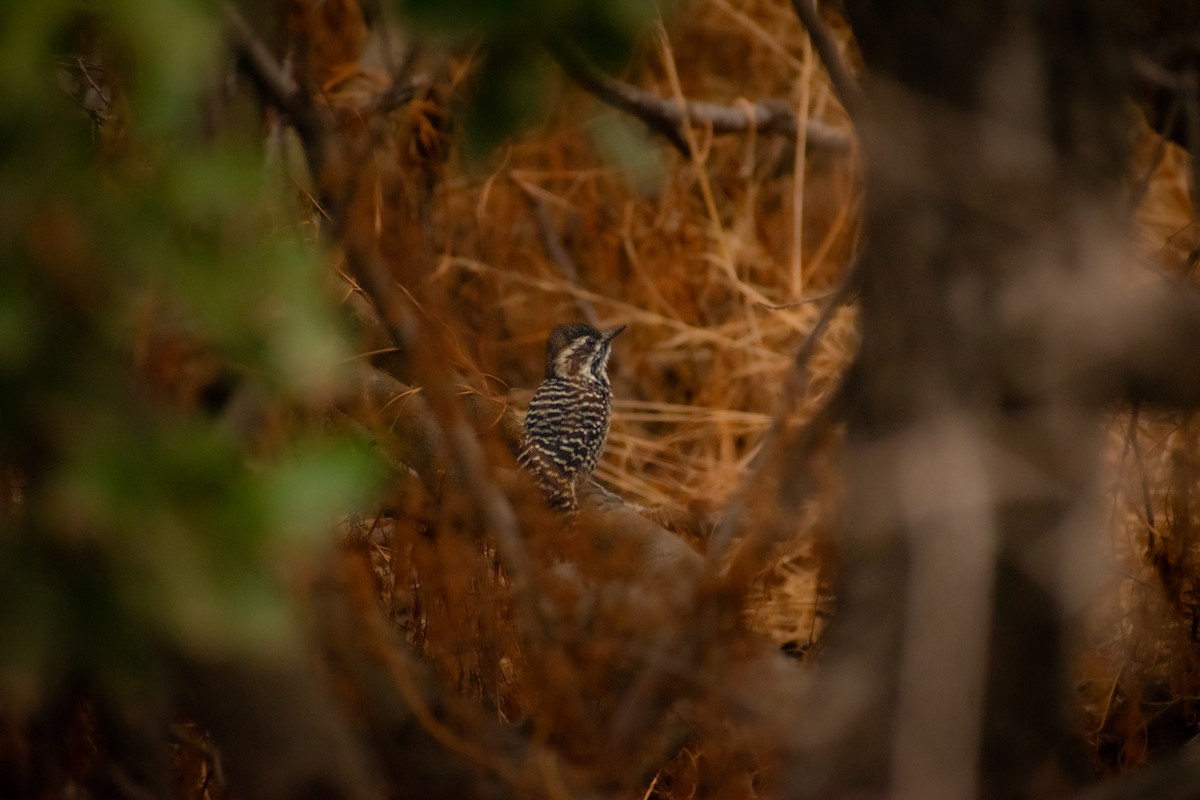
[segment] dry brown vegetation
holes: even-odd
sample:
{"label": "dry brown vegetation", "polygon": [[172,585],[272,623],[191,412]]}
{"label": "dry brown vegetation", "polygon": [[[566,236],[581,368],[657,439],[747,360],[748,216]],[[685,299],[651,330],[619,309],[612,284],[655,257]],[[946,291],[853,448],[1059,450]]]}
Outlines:
{"label": "dry brown vegetation", "polygon": [[[808,378],[800,395],[780,397],[793,359],[858,245],[862,181],[858,151],[796,150],[787,138],[767,136],[718,137],[696,129],[693,158],[655,142],[652,178],[625,170],[598,151],[588,131],[621,115],[572,85],[561,84],[547,121],[503,148],[483,179],[452,166],[438,195],[433,225],[439,264],[428,289],[440,307],[456,311],[439,316],[490,389],[520,409],[539,378],[544,332],[565,318],[631,324],[614,362],[617,414],[599,480],[660,519],[687,522],[680,531],[702,549],[722,509],[738,489],[774,418],[803,426],[852,360],[856,339],[853,307],[840,310],[807,365]],[[1106,458],[1111,513],[1096,542],[1113,571],[1090,606],[1088,636],[1076,666],[1081,725],[1098,771],[1124,771],[1194,734],[1197,649],[1189,496],[1195,491],[1195,425],[1188,415],[1114,412]],[[664,97],[681,94],[736,106],[748,94],[787,98],[808,118],[849,133],[847,118],[791,9],[772,3],[715,1],[691,8],[647,35],[627,80]],[[831,543],[842,497],[833,465],[825,465],[824,486],[756,574],[743,611],[748,624],[788,652],[810,654],[835,607],[836,547]],[[1137,223],[1141,259],[1130,280],[1148,280],[1158,269],[1176,275],[1195,267],[1187,155],[1145,129],[1129,171],[1131,188],[1144,183]],[[718,745],[691,744],[653,780],[649,796],[688,797],[698,792],[696,764],[717,757]],[[433,643],[422,626],[421,646],[451,651],[478,635],[476,609],[448,590],[441,602],[466,616],[441,622],[455,632]],[[504,671],[489,683],[507,714],[529,701],[513,673]],[[473,645],[471,655],[450,658],[446,668],[460,679],[484,668]],[[395,596],[410,614],[433,589],[426,584]],[[441,575],[446,563],[436,559],[406,573]],[[848,29],[835,27],[842,51],[855,59]]]}
{"label": "dry brown vegetation", "polygon": [[[616,418],[598,478],[630,502],[697,521],[687,532],[702,540],[740,483],[777,415],[801,426],[834,385],[854,351],[853,309],[841,310],[810,361],[810,380],[800,395],[782,396],[794,355],[820,313],[857,243],[862,183],[856,153],[809,149],[798,160],[793,142],[781,136],[709,136],[697,129],[694,161],[651,139],[656,174],[640,180],[598,151],[588,132],[620,115],[566,82],[556,87],[552,118],[495,155],[496,169],[480,179],[449,174],[436,203],[437,270],[430,282],[437,306],[459,312],[441,317],[490,388],[521,409],[540,379],[545,335],[559,321],[577,319],[630,324],[613,361]],[[732,5],[720,2],[700,5],[647,35],[629,80],[666,98],[673,95],[671,72],[685,95],[734,106],[748,94],[787,98],[816,120],[850,134],[847,121],[789,8],[767,3]],[[770,570],[780,598],[768,594],[749,612],[759,626],[808,647],[814,612],[829,601],[819,590],[813,540],[837,509],[833,486],[820,507],[796,523],[791,548]]]}
{"label": "dry brown vegetation", "polygon": [[[355,327],[355,372],[312,406],[260,401],[244,433],[248,455],[270,453],[301,418],[370,438],[392,467],[379,498],[341,525],[336,552],[284,561],[305,634],[285,658],[228,663],[187,653],[171,663],[181,688],[160,709],[72,694],[26,728],[9,721],[0,732],[6,770],[43,791],[132,798],[166,788],[179,797],[717,797],[850,796],[856,786],[795,790],[817,732],[792,730],[807,707],[827,628],[837,625],[845,519],[845,380],[860,345],[856,255],[863,244],[866,168],[850,119],[792,6],[765,0],[710,0],[684,5],[643,33],[622,81],[663,98],[703,100],[735,109],[779,97],[795,110],[800,135],[687,127],[677,148],[557,72],[543,118],[478,163],[468,164],[455,114],[470,99],[478,50],[431,47],[398,66],[387,57],[396,22],[342,3],[288,3],[286,46],[268,47],[261,31],[235,13],[225,28],[247,95],[262,99],[272,168],[294,180],[293,216],[286,218],[327,261],[328,282]],[[1194,411],[1106,400],[1089,551],[1079,565],[1088,599],[1064,612],[1078,749],[1090,774],[1120,774],[1180,748],[1200,727],[1200,423]],[[629,325],[613,356],[614,424],[596,479],[620,498],[593,488],[581,514],[568,520],[543,508],[514,467],[515,423],[541,376],[546,332],[572,320]],[[1124,184],[1137,202],[1135,253],[1121,275],[1131,289],[1170,278],[1193,285],[1200,242],[1189,192],[1191,159],[1139,121]],[[225,368],[218,350],[188,341],[165,319],[140,331],[133,348],[142,381],[191,414]],[[849,27],[832,11],[824,17],[844,60],[868,81]],[[1036,796],[1067,796],[1088,782],[1047,772]],[[170,751],[166,786],[134,772]],[[634,133],[635,145],[605,147]]]}

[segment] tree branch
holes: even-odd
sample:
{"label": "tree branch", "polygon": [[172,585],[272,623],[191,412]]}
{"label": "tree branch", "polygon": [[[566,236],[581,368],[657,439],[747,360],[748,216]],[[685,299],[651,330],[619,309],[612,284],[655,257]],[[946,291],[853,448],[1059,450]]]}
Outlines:
{"label": "tree branch", "polygon": [[223,24],[230,35],[235,48],[245,64],[251,77],[270,102],[286,114],[302,137],[306,140],[315,135],[322,125],[310,100],[275,57],[262,39],[231,2],[222,3]]}
{"label": "tree branch", "polygon": [[816,9],[815,0],[792,0],[793,8],[807,31],[814,48],[824,64],[834,87],[844,107],[854,120],[859,119],[865,104],[865,98],[861,88],[843,59],[831,31]]}
{"label": "tree branch", "polygon": [[[251,78],[271,104],[277,107],[287,115],[305,139],[316,137],[324,124],[316,112],[312,99],[277,60],[264,41],[230,1],[221,4],[225,27],[238,54],[242,59]],[[396,72],[389,87],[376,94],[363,105],[367,111],[378,113],[387,113],[407,104],[421,91],[432,85],[430,75],[422,74],[407,77],[411,72],[411,63],[404,63]]]}
{"label": "tree branch", "polygon": [[[442,474],[449,472],[451,479],[461,481],[462,476],[452,469],[454,463],[447,449],[449,444],[423,393],[374,368],[365,367],[359,372],[353,396],[341,402],[341,410],[376,433],[382,448],[414,470],[428,489],[440,486]],[[677,582],[696,576],[701,562],[700,556],[676,535],[643,516],[616,496],[592,483],[581,488],[580,528],[594,538],[613,540],[640,547],[644,557],[643,566],[651,573]],[[520,425],[510,410],[498,408],[473,394],[464,406],[473,427],[494,427],[511,451],[520,438]],[[514,501],[537,490],[511,470],[512,480],[501,480],[501,487]]]}
{"label": "tree branch", "polygon": [[[664,98],[611,77],[589,62],[577,48],[570,44],[547,45],[548,51],[563,70],[572,80],[603,102],[640,120],[653,130],[668,139],[682,154],[689,155],[690,149],[681,131],[684,124],[706,125],[715,134],[745,133],[751,130],[796,138],[799,123],[789,101],[773,97],[740,108],[700,101],[687,101],[681,105],[677,100]],[[850,135],[818,121],[810,120],[807,125],[807,140],[810,145],[838,152],[846,152],[850,143]]]}

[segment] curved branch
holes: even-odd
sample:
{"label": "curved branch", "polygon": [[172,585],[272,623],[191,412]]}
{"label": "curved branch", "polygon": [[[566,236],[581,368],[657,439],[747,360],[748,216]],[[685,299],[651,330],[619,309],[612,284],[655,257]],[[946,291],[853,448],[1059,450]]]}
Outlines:
{"label": "curved branch", "polygon": [[[222,4],[224,24],[234,48],[244,64],[250,77],[270,103],[286,114],[292,121],[303,138],[310,141],[319,134],[323,122],[316,112],[311,96],[295,81],[255,30],[230,1]],[[406,63],[397,71],[388,87],[370,98],[364,105],[365,109],[377,113],[387,113],[407,104],[419,93],[428,89],[432,82],[429,75],[419,74],[409,77],[411,64]]]}
{"label": "curved branch", "polygon": [[322,124],[308,96],[275,57],[262,39],[231,2],[224,2],[222,8],[224,25],[230,36],[235,50],[244,63],[252,80],[269,101],[290,118],[298,133],[308,142],[317,136]]}
{"label": "curved branch", "polygon": [[792,0],[793,7],[798,17],[806,29],[813,46],[819,56],[842,103],[853,120],[858,120],[865,102],[863,92],[841,55],[831,31],[818,12],[814,0]]}
{"label": "curved branch", "polygon": [[[788,101],[778,98],[770,98],[754,103],[736,107],[701,101],[687,101],[681,104],[675,99],[664,98],[611,77],[589,62],[577,48],[569,44],[548,44],[547,49],[568,77],[606,104],[637,118],[653,130],[666,138],[686,156],[690,150],[681,131],[684,124],[697,124],[709,127],[714,134],[744,133],[752,130],[795,138],[798,130],[797,118]],[[807,122],[807,144],[837,152],[844,152],[849,148],[850,137],[847,133],[815,120]]]}

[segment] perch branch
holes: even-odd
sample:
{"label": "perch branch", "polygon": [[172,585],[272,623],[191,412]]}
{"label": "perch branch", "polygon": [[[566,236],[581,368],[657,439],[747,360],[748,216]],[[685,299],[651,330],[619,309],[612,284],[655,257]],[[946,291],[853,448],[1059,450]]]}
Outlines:
{"label": "perch branch", "polygon": [[[449,445],[427,401],[421,393],[376,368],[364,367],[358,374],[354,400],[348,399],[340,405],[343,411],[376,433],[382,447],[412,468],[428,488],[438,485],[439,477],[453,462],[447,450]],[[591,534],[642,546],[647,571],[678,581],[695,576],[701,558],[676,535],[644,517],[617,497],[592,483],[581,488],[581,519]],[[498,412],[494,405],[481,402],[468,402],[465,409],[472,423],[480,427],[495,425],[502,439],[512,450],[520,434],[520,425],[508,409]],[[528,489],[513,480],[505,488],[515,493]],[[452,473],[452,480],[462,478]]]}
{"label": "perch branch", "polygon": [[[548,46],[550,54],[570,78],[603,102],[640,120],[653,130],[666,138],[681,152],[688,156],[690,150],[681,131],[684,124],[697,124],[709,127],[714,134],[744,133],[752,130],[783,135],[795,139],[799,125],[790,103],[783,99],[771,98],[737,107],[690,100],[681,104],[677,100],[664,98],[611,77],[589,62],[572,44]],[[811,119],[807,127],[808,144],[838,152],[848,150],[850,137],[837,129]]]}

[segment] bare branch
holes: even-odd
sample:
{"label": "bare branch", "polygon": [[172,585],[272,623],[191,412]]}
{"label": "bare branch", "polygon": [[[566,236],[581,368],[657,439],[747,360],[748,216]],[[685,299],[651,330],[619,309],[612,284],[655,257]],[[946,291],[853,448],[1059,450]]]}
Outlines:
{"label": "bare branch", "polygon": [[[270,102],[288,115],[302,136],[316,135],[318,127],[322,124],[311,98],[297,83],[271,52],[268,46],[232,3],[226,1],[222,6],[225,26],[230,35],[235,48],[245,63],[250,75]],[[388,88],[378,93],[365,104],[366,110],[378,113],[387,113],[408,103],[420,92],[431,86],[431,77],[425,73],[410,77],[412,62],[407,59],[396,72]]]}
{"label": "bare branch", "polygon": [[[480,523],[492,532],[518,596],[524,599],[528,611],[533,608],[527,596],[530,567],[511,506],[489,478],[476,435],[460,414],[444,373],[434,367],[430,356],[414,346],[420,327],[401,291],[371,248],[363,246],[347,234],[344,204],[328,203],[335,233],[341,238],[349,271],[358,287],[375,307],[382,330],[394,345],[409,356],[414,378],[421,381],[432,405],[440,411],[424,431],[429,442],[441,438],[445,452],[475,504]],[[241,55],[246,59],[254,75],[275,102],[291,116],[307,147],[310,164],[324,163],[330,143],[329,128],[321,124],[315,114],[312,98],[282,69],[269,50],[232,4],[224,3],[225,22]],[[417,86],[396,81],[374,104],[382,108],[408,99]],[[320,182],[320,168],[313,168]]]}
{"label": "bare branch", "polygon": [[262,39],[231,2],[223,2],[222,7],[225,27],[231,36],[235,48],[245,63],[251,76],[271,102],[290,117],[302,136],[312,133],[317,122],[310,102],[297,84],[278,61]]}
{"label": "bare branch", "polygon": [[[541,233],[545,249],[562,276],[571,284],[577,285],[579,281],[576,265],[562,238],[551,215],[547,201],[528,186],[523,186]],[[599,315],[593,303],[585,297],[578,297],[576,303],[585,321],[595,327],[602,327]]]}
{"label": "bare branch", "polygon": [[[414,377],[422,379],[423,390],[438,413],[434,418],[444,437],[446,453],[468,491],[482,525],[492,534],[517,596],[525,606],[531,623],[538,618],[529,595],[531,566],[511,505],[490,478],[479,441],[474,431],[464,418],[443,374],[432,365],[430,354],[413,345],[419,334],[419,326],[404,297],[379,259],[353,242],[346,241],[344,245],[348,265],[358,284],[374,303],[385,329],[395,344],[414,356]],[[424,370],[417,362],[417,356],[424,356]]]}
{"label": "bare branch", "polygon": [[[552,56],[570,78],[603,102],[640,120],[653,130],[666,138],[686,156],[690,150],[681,131],[684,124],[708,126],[714,134],[744,133],[752,130],[795,138],[798,130],[797,118],[788,101],[778,98],[770,98],[742,106],[734,107],[700,101],[687,101],[681,105],[677,100],[664,98],[611,77],[589,62],[578,49],[568,43],[548,47]],[[844,153],[849,148],[850,138],[848,134],[818,121],[810,120],[807,124],[807,140],[810,145]]]}
{"label": "bare branch", "polygon": [[[374,368],[364,367],[358,375],[354,399],[341,403],[342,410],[375,432],[382,447],[414,470],[428,488],[438,486],[441,473],[452,468],[453,463],[446,438],[423,393]],[[616,496],[593,483],[581,487],[581,527],[594,536],[606,537],[642,547],[647,571],[677,581],[695,576],[701,561],[699,556],[679,537],[643,516]],[[507,408],[499,412],[490,404],[477,402],[465,404],[470,420],[476,426],[495,425],[501,437],[511,448],[519,436],[520,424]],[[516,493],[533,489],[516,479],[501,488]],[[452,473],[452,478],[460,481],[462,476]]]}
{"label": "bare branch", "polygon": [[816,9],[815,0],[792,0],[793,8],[807,30],[810,40],[825,66],[831,81],[843,105],[849,113],[852,119],[859,119],[865,102],[865,98],[861,88],[843,59],[831,31]]}

